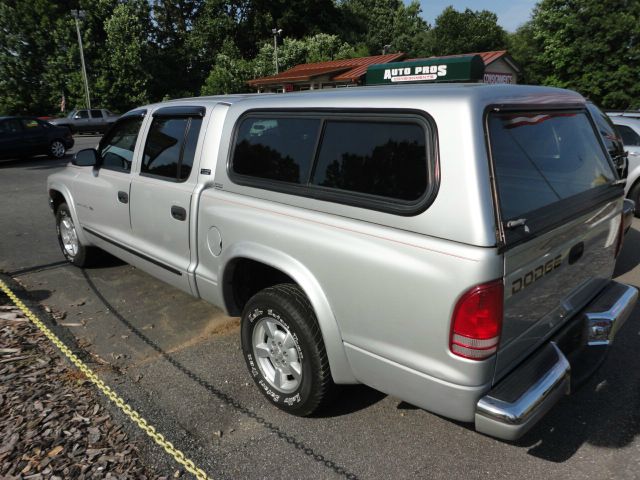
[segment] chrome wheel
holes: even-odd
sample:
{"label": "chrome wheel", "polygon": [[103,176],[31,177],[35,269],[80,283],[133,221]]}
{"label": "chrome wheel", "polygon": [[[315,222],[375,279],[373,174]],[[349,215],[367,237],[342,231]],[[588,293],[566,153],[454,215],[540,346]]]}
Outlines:
{"label": "chrome wheel", "polygon": [[56,158],[61,158],[64,156],[66,149],[64,145],[61,141],[57,140],[53,142],[52,143],[50,149],[51,155]]}
{"label": "chrome wheel", "polygon": [[76,256],[79,249],[79,244],[77,234],[74,223],[70,217],[66,215],[63,215],[59,223],[59,230],[61,242],[65,252],[68,256],[72,258]]}
{"label": "chrome wheel", "polygon": [[262,374],[272,387],[283,393],[290,393],[295,391],[300,385],[302,377],[302,357],[295,339],[285,325],[272,317],[264,317],[258,321],[253,331],[252,342],[253,353]]}

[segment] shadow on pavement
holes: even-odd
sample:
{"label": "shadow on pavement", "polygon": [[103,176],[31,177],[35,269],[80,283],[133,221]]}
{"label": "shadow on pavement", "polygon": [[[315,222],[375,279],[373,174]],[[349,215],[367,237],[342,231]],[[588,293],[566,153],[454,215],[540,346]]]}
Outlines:
{"label": "shadow on pavement", "polygon": [[384,399],[387,395],[374,389],[364,385],[345,385],[339,387],[337,392],[335,401],[331,403],[328,407],[314,415],[315,418],[332,418],[350,414],[368,407]]}
{"label": "shadow on pavement", "polygon": [[626,324],[617,335],[615,344],[604,364],[583,387],[564,399],[549,412],[545,418],[520,440],[513,444],[527,449],[530,455],[552,462],[559,463],[568,461],[585,442],[601,448],[619,449],[628,446],[640,433],[640,358],[637,354],[638,348],[638,337],[637,333],[640,328],[640,305],[637,305]]}
{"label": "shadow on pavement", "polygon": [[128,320],[105,298],[92,280],[84,268],[82,274],[90,288],[115,317],[135,335],[141,340],[164,358],[171,365],[227,405],[231,407],[237,412],[253,420],[264,428],[295,448],[302,454],[311,458],[336,474],[351,480],[357,480],[357,476],[342,466],[337,464],[285,431],[280,427],[272,423],[252,410],[230,395],[196,374],[165,351]]}
{"label": "shadow on pavement", "polygon": [[65,156],[59,159],[51,158],[47,156],[40,156],[18,159],[12,159],[0,160],[0,169],[3,168],[22,167],[20,166],[28,167],[33,170],[39,170],[64,167],[71,159],[73,155],[67,154]]}

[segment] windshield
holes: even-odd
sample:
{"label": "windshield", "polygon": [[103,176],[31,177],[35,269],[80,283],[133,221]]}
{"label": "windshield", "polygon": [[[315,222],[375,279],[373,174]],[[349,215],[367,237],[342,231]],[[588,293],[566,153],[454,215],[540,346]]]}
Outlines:
{"label": "windshield", "polygon": [[500,206],[504,220],[516,219],[527,213],[611,182],[615,179],[615,174],[597,137],[594,129],[585,112],[549,112],[539,111],[522,113],[490,113],[489,118],[489,133]]}

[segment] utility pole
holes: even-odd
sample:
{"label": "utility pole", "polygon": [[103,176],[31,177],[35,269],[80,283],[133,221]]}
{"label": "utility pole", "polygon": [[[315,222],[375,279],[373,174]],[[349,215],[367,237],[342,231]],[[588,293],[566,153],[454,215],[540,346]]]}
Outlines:
{"label": "utility pole", "polygon": [[275,66],[276,76],[279,72],[278,58],[277,47],[277,37],[281,35],[283,31],[282,29],[273,28],[272,33],[274,37],[274,50]]}
{"label": "utility pole", "polygon": [[82,10],[71,10],[71,13],[75,20],[76,27],[79,46],[82,70],[83,77],[85,89],[85,95],[86,105],[87,109],[91,109],[90,95],[89,90],[88,79],[87,75],[85,62],[83,48],[82,39],[80,31],[79,20],[85,18],[85,12]]}

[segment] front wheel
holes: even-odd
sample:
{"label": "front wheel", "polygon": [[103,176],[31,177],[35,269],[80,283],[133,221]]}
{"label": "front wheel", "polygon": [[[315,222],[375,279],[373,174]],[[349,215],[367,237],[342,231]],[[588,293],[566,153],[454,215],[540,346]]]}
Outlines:
{"label": "front wheel", "polygon": [[58,159],[63,158],[66,152],[66,148],[63,142],[59,140],[54,140],[51,144],[49,150],[49,154],[54,158]]}
{"label": "front wheel", "polygon": [[69,262],[79,267],[85,267],[92,263],[96,256],[95,248],[83,245],[78,237],[76,227],[67,204],[62,202],[59,206],[56,212],[56,227],[58,240],[63,254]]}
{"label": "front wheel", "polygon": [[325,348],[315,314],[305,294],[296,284],[282,284],[262,290],[250,299],[242,313],[241,336],[243,353],[250,373],[259,389],[268,400],[280,409],[299,416],[308,416],[325,406],[329,401],[335,388],[332,380]]}

